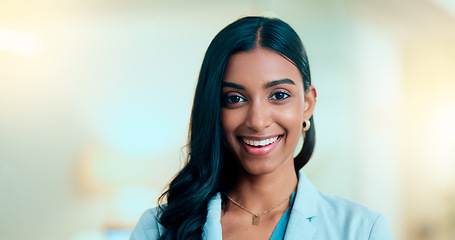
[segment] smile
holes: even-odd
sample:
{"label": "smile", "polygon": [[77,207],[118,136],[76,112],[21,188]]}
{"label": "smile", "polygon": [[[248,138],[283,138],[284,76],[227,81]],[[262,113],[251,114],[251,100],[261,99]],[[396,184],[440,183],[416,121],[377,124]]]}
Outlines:
{"label": "smile", "polygon": [[271,144],[275,142],[279,137],[280,136],[275,136],[277,137],[270,138],[263,140],[258,141],[256,140],[251,140],[244,138],[242,138],[242,141],[246,144],[250,146],[261,147],[263,147]]}
{"label": "smile", "polygon": [[283,137],[285,135],[280,135],[276,136],[276,134],[274,137],[268,136],[270,137],[264,137],[260,138],[256,137],[238,137],[238,139],[243,147],[243,148],[248,154],[256,156],[261,156],[266,155],[273,151],[274,148],[276,148],[280,141]]}

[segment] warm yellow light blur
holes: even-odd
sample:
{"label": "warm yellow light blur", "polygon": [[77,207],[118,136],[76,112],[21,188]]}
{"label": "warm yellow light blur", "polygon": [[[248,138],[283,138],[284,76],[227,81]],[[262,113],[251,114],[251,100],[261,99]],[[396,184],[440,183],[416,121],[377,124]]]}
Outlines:
{"label": "warm yellow light blur", "polygon": [[[450,98],[445,100],[447,101],[439,102],[435,105],[434,113],[432,115],[432,122],[429,122],[429,127],[433,129],[429,138],[428,139],[428,151],[430,151],[429,155],[433,160],[433,166],[434,176],[437,177],[439,187],[455,187],[455,178],[454,174],[455,170],[455,96],[449,103]],[[453,83],[455,90],[455,80]]]}
{"label": "warm yellow light blur", "polygon": [[15,31],[3,28],[0,28],[0,50],[24,56],[31,57],[37,55],[41,47],[41,39],[37,36],[30,34],[22,32]]}

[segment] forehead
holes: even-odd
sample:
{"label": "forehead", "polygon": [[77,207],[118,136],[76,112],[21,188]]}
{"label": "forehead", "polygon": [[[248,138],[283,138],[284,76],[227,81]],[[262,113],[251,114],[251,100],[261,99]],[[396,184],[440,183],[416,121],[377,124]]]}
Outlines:
{"label": "forehead", "polygon": [[288,78],[294,80],[294,82],[302,84],[302,78],[300,72],[295,65],[285,58],[272,50],[261,47],[258,47],[253,50],[244,52],[237,53],[231,56],[228,62],[223,81],[236,82],[243,82],[251,80],[262,81],[271,81],[279,79]]}

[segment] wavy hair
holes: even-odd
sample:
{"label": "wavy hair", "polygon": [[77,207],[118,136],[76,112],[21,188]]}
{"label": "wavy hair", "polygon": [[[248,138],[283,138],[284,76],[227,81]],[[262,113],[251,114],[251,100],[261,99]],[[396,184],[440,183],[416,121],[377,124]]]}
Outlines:
{"label": "wavy hair", "polygon": [[[166,230],[160,239],[165,240],[186,239],[202,239],[203,227],[206,220],[208,202],[218,192],[225,192],[234,182],[233,176],[234,163],[225,146],[224,134],[221,127],[221,85],[228,60],[235,53],[253,50],[258,47],[264,47],[272,50],[284,57],[298,68],[302,76],[305,92],[311,83],[309,66],[307,56],[301,41],[296,32],[286,23],[276,18],[256,17],[244,17],[228,25],[217,34],[208,47],[203,60],[195,92],[189,132],[189,153],[187,161],[184,167],[171,182],[167,191],[160,196],[160,202],[167,200],[167,204],[161,204],[159,221]],[[300,152],[294,159],[294,163],[296,171],[303,167],[309,160],[314,149],[315,135],[313,116],[310,120],[312,125],[309,131],[304,135],[304,143]]]}

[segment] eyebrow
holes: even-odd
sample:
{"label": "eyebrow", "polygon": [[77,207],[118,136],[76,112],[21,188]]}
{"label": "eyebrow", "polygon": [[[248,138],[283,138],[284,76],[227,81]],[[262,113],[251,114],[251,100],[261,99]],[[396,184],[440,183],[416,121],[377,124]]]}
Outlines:
{"label": "eyebrow", "polygon": [[[265,89],[268,88],[281,84],[289,84],[296,85],[295,82],[290,79],[286,78],[285,79],[275,80],[267,83],[264,87]],[[245,88],[241,85],[230,82],[222,82],[222,87],[229,87],[238,89],[243,90],[245,90]]]}
{"label": "eyebrow", "polygon": [[243,90],[244,90],[246,89],[242,86],[231,82],[222,82],[222,87],[229,87],[238,89]]}
{"label": "eyebrow", "polygon": [[267,83],[264,88],[268,88],[281,84],[289,84],[296,85],[295,82],[290,79],[286,78],[285,79],[275,80]]}

